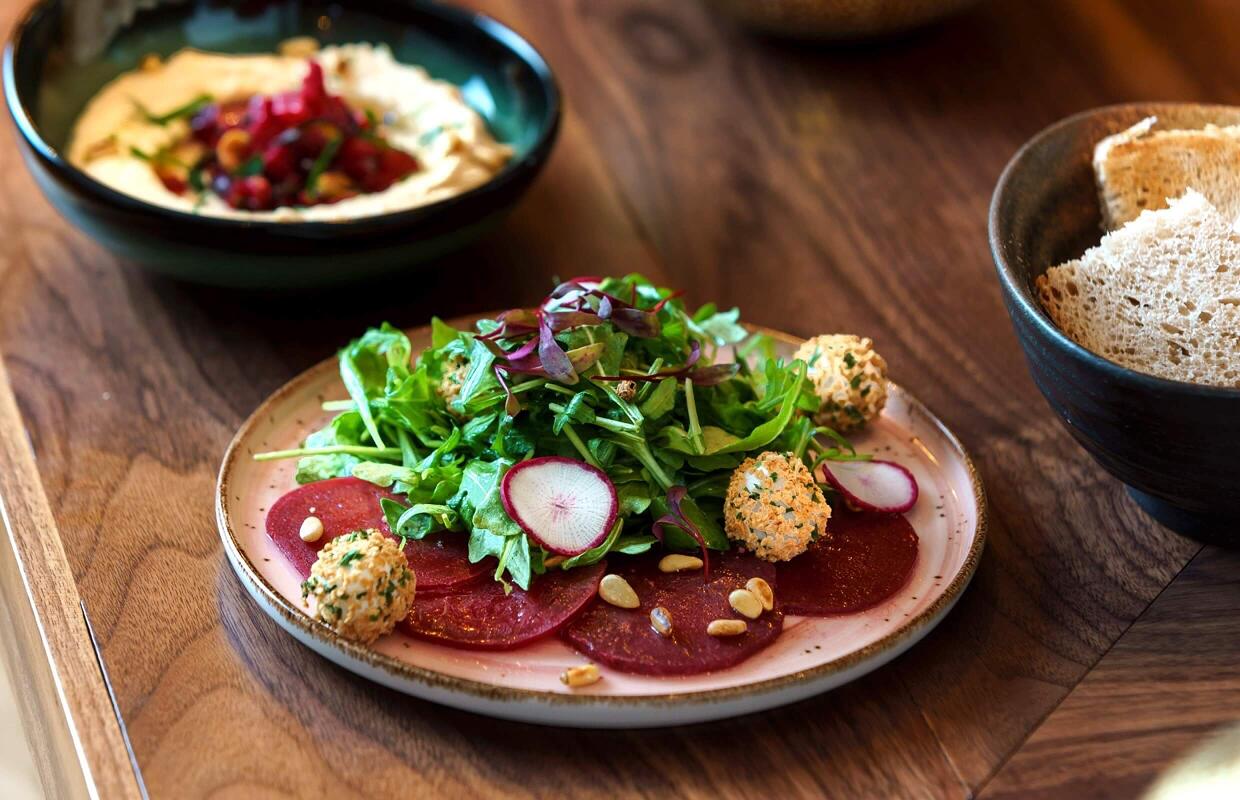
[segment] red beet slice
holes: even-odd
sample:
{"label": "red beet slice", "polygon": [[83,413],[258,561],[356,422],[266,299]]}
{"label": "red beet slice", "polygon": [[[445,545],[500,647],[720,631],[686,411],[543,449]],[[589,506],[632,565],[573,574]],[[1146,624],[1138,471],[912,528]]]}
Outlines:
{"label": "red beet slice", "polygon": [[778,566],[778,601],[786,613],[819,616],[855,613],[879,605],[899,591],[907,582],[916,562],[918,550],[918,535],[904,517],[896,515],[838,512],[829,523],[830,538],[813,544],[804,554]]}
{"label": "red beet slice", "polygon": [[604,563],[565,571],[554,570],[536,578],[528,592],[514,586],[510,594],[505,595],[503,585],[494,580],[483,580],[453,594],[427,598],[419,593],[407,618],[398,624],[402,631],[417,637],[468,649],[508,650],[522,646],[558,630],[580,612],[594,597],[606,567]]}
{"label": "red beet slice", "polygon": [[[704,580],[703,572],[663,573],[658,570],[658,554],[613,560],[613,571],[626,579],[635,590],[642,605],[629,611],[599,601],[563,630],[562,636],[568,643],[589,658],[616,670],[649,675],[688,675],[724,669],[736,665],[776,640],[782,629],[783,614],[779,608],[748,621],[748,632],[734,637],[713,637],[705,631],[712,619],[740,619],[728,603],[728,595],[754,577],[760,577],[775,587],[777,574],[773,565],[749,555],[731,553],[713,557],[709,582]],[[672,636],[664,637],[651,628],[650,611],[659,605],[671,612]]]}
{"label": "red beet slice", "polygon": [[[392,535],[379,503],[381,498],[404,500],[373,483],[350,477],[325,480],[304,485],[285,494],[273,504],[266,517],[266,532],[281,552],[303,577],[308,576],[319,550],[333,538],[356,530],[374,528]],[[470,565],[467,556],[467,539],[464,533],[451,532],[430,535],[420,540],[407,542],[404,551],[417,580],[418,595],[447,591],[475,581],[486,572],[495,570],[493,559]],[[299,534],[302,522],[309,515],[317,516],[324,524],[324,535],[312,544],[301,540]]]}

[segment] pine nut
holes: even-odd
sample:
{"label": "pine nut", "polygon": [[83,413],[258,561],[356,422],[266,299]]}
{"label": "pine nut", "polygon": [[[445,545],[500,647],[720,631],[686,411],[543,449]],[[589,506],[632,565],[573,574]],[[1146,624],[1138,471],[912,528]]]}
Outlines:
{"label": "pine nut", "polygon": [[577,688],[591,685],[600,681],[602,676],[596,664],[586,664],[567,668],[560,676],[562,683],[573,688]]}
{"label": "pine nut", "polygon": [[661,572],[668,573],[697,570],[703,568],[703,560],[697,557],[680,554],[670,554],[663,557],[659,562],[658,567]]}
{"label": "pine nut", "polygon": [[243,129],[233,128],[222,133],[216,144],[216,156],[221,167],[226,171],[232,173],[242,166],[249,149],[250,143],[250,134]]}
{"label": "pine nut", "polygon": [[347,175],[338,171],[327,171],[320,174],[314,187],[315,194],[324,199],[333,199],[341,197],[353,190],[353,184]]}
{"label": "pine nut", "polygon": [[559,555],[552,555],[545,558],[543,564],[545,569],[551,569],[559,566],[567,560],[565,556]]}
{"label": "pine nut", "polygon": [[318,541],[324,533],[324,526],[321,520],[314,516],[308,516],[303,521],[300,527],[299,534],[300,539],[305,542],[310,543]]}
{"label": "pine nut", "polygon": [[764,610],[769,611],[773,610],[774,604],[774,596],[772,588],[767,581],[759,577],[752,577],[746,584],[746,589],[755,595],[760,601]]}
{"label": "pine nut", "polygon": [[669,610],[660,606],[653,608],[650,614],[651,626],[659,635],[666,637],[670,637],[672,632],[672,618]]}
{"label": "pine nut", "polygon": [[745,621],[736,619],[717,619],[710,622],[707,627],[707,633],[712,636],[719,637],[737,636],[743,634],[747,631],[747,624]]}
{"label": "pine nut", "polygon": [[162,59],[157,53],[148,53],[142,57],[140,64],[140,70],[144,72],[148,72],[156,70],[162,66]]}
{"label": "pine nut", "polygon": [[616,395],[621,399],[631,403],[637,394],[637,382],[630,380],[624,380],[616,383],[615,388]]}
{"label": "pine nut", "polygon": [[598,593],[601,598],[608,603],[621,608],[632,609],[641,605],[637,594],[628,582],[620,576],[615,574],[608,574],[602,580],[599,586]]}
{"label": "pine nut", "polygon": [[747,589],[738,589],[731,592],[728,598],[730,606],[739,614],[750,619],[756,619],[763,613],[762,601],[753,593]]}

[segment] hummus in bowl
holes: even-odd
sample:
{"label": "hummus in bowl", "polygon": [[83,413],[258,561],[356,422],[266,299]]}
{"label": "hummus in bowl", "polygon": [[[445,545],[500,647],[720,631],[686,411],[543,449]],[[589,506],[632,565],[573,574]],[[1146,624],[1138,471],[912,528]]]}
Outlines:
{"label": "hummus in bowl", "polygon": [[280,55],[230,55],[183,49],[164,61],[150,57],[136,70],[121,75],[98,91],[74,124],[68,147],[69,162],[113,189],[157,206],[206,216],[292,222],[349,220],[411,209],[461,194],[492,179],[512,157],[512,148],[495,140],[482,117],[466,103],[458,86],[431,78],[423,68],[398,62],[386,45],[350,44],[317,49],[313,42],[295,39],[282,46]]}

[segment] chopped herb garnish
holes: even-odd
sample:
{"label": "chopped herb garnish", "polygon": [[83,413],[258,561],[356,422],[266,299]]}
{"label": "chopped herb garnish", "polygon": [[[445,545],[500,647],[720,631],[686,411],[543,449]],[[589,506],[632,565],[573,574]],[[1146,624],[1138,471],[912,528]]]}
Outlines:
{"label": "chopped herb garnish", "polygon": [[318,193],[317,184],[322,174],[327,170],[335,156],[342,142],[342,137],[336,137],[327,143],[316,159],[306,179],[306,190],[308,197],[316,198]]}
{"label": "chopped herb garnish", "polygon": [[854,368],[857,362],[855,358],[851,352],[846,352],[843,357],[843,361],[848,368]]}
{"label": "chopped herb garnish", "polygon": [[345,554],[340,560],[340,566],[347,566],[353,562],[362,558],[363,552],[357,549],[352,549]]}
{"label": "chopped herb garnish", "polygon": [[237,169],[237,175],[243,177],[248,177],[262,175],[264,168],[264,161],[261,154],[254,154]]}
{"label": "chopped herb garnish", "polygon": [[144,106],[135,100],[134,103],[146,120],[153,124],[164,126],[178,119],[192,116],[214,100],[210,94],[202,94],[185,104],[161,115],[156,115],[147,110]]}
{"label": "chopped herb garnish", "polygon": [[188,176],[188,185],[194,191],[200,194],[205,190],[205,184],[203,179],[204,173],[205,159],[200,159],[190,170]]}

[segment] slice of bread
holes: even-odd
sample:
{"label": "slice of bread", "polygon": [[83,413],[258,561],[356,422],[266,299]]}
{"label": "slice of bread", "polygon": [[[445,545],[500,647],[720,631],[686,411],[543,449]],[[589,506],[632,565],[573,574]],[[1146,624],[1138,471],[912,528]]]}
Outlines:
{"label": "slice of bread", "polygon": [[1078,344],[1125,367],[1170,379],[1217,386],[1240,387],[1240,235],[1231,222],[1201,194],[1191,190],[1164,209],[1145,212],[1116,232],[1110,233],[1078,259],[1050,269],[1035,281],[1040,301],[1056,325]]}
{"label": "slice of bread", "polygon": [[1093,164],[1106,230],[1115,230],[1144,211],[1165,208],[1169,198],[1180,197],[1188,188],[1201,192],[1228,220],[1240,215],[1240,126],[1221,127],[1210,125],[1197,129],[1155,131],[1156,119],[1151,117],[1123,132],[1103,139],[1095,147]]}

